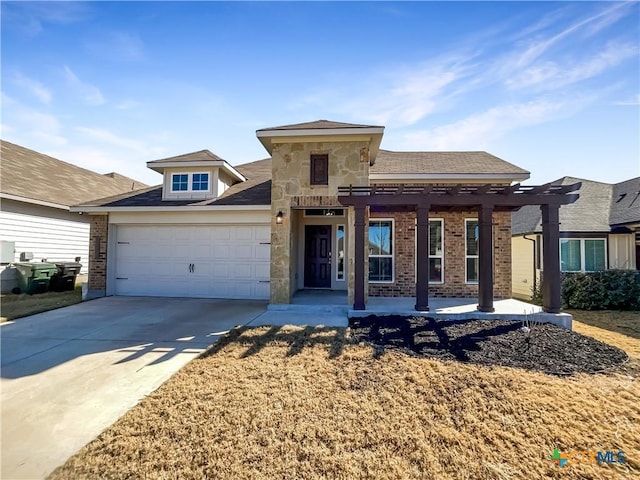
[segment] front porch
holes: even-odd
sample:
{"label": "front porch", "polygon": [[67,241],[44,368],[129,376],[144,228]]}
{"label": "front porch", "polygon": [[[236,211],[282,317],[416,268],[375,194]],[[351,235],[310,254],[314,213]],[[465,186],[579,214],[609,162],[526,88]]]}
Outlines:
{"label": "front porch", "polygon": [[[322,315],[343,315],[347,318],[360,317],[371,315],[381,315],[422,316],[431,318],[455,320],[474,319],[523,321],[527,320],[554,324],[572,330],[572,315],[565,313],[545,313],[540,306],[514,299],[494,299],[494,312],[483,312],[478,309],[477,298],[430,298],[429,311],[415,311],[416,297],[369,297],[365,310],[355,310],[349,305],[346,291],[326,290],[299,290],[293,295],[292,304],[272,304],[268,306],[268,312],[277,312],[298,313],[311,323],[322,323]],[[313,317],[319,317],[316,322]]]}

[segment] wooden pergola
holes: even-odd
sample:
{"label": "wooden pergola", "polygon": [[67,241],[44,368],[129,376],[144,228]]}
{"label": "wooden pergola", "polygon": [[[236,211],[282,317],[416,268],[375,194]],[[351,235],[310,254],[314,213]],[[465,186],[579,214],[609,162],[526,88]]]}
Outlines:
{"label": "wooden pergola", "polygon": [[428,280],[429,276],[428,241],[429,210],[433,207],[453,209],[478,210],[478,310],[482,312],[493,312],[493,280],[492,215],[494,211],[511,211],[527,205],[540,205],[542,216],[543,255],[544,280],[543,285],[543,311],[550,313],[559,313],[561,309],[561,286],[559,248],[559,206],[574,203],[580,196],[575,192],[581,188],[581,182],[570,185],[561,185],[547,184],[539,186],[523,186],[519,184],[508,186],[486,185],[383,185],[338,187],[338,200],[344,206],[353,206],[355,210],[354,297],[354,310],[365,310],[365,232],[367,207],[385,207],[391,209],[411,208],[416,211],[417,225],[416,311],[428,311]]}

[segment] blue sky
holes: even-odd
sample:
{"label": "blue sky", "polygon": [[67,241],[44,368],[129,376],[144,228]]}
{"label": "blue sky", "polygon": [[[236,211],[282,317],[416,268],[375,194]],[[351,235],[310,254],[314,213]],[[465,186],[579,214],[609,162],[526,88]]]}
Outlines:
{"label": "blue sky", "polygon": [[254,130],[277,125],[324,119],[386,126],[382,147],[391,150],[485,150],[533,172],[529,183],[538,184],[567,175],[614,183],[640,174],[640,4],[636,2],[384,2],[330,3],[114,2],[22,3],[2,1],[2,138],[101,173],[116,171],[153,185],[161,182],[160,175],[146,168],[147,161],[208,148],[235,165],[267,157]]}

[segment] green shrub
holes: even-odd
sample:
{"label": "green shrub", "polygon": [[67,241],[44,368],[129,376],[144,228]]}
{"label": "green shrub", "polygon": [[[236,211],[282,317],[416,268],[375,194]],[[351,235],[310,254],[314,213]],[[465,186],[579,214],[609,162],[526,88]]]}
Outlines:
{"label": "green shrub", "polygon": [[[640,272],[628,270],[607,270],[598,272],[580,273],[563,273],[561,295],[564,308],[569,308],[587,310],[640,310]],[[540,281],[538,287],[532,293],[532,302],[542,305],[542,290]]]}

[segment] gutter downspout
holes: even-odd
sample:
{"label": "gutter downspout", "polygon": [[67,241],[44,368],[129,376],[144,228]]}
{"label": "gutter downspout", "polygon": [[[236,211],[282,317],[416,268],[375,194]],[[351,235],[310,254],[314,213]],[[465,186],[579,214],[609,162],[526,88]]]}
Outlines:
{"label": "gutter downspout", "polygon": [[537,286],[536,269],[537,262],[536,255],[537,250],[536,247],[536,239],[530,238],[529,239],[525,233],[523,236],[524,239],[532,242],[533,252],[532,276],[533,280],[533,290],[532,294],[534,294],[536,290]]}

